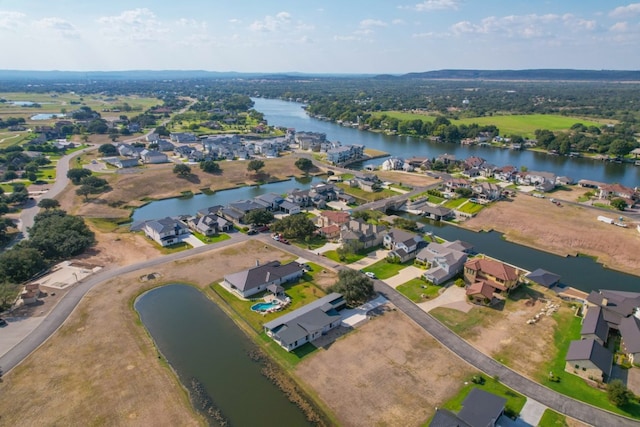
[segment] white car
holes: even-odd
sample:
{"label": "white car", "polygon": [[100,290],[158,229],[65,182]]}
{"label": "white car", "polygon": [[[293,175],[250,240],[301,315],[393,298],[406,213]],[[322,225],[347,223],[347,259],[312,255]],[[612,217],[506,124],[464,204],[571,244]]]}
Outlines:
{"label": "white car", "polygon": [[365,272],[364,274],[371,279],[376,279],[376,275],[372,272]]}

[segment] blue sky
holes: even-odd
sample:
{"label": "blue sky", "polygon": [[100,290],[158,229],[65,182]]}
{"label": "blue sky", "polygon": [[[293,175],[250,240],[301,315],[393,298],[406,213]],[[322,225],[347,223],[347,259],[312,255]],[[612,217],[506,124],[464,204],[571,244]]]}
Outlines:
{"label": "blue sky", "polygon": [[1,68],[40,70],[97,70],[170,69],[254,72],[365,73],[400,73],[450,68],[477,69],[574,68],[640,70],[640,4],[614,0],[421,0],[323,0],[269,1],[183,0],[179,1],[113,0],[98,2],[87,0],[0,0],[0,39],[2,43]]}

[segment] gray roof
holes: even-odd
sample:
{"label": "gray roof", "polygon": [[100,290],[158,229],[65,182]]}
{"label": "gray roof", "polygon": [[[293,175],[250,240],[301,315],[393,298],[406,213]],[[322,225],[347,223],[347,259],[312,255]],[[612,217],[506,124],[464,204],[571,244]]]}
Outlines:
{"label": "gray roof", "polygon": [[265,193],[254,198],[255,200],[259,199],[268,203],[272,204],[281,202],[283,199],[281,196],[275,193]]}
{"label": "gray roof", "polygon": [[581,331],[581,335],[587,335],[594,334],[604,342],[607,341],[609,327],[603,316],[601,307],[597,306],[594,306],[589,308],[583,320]]}
{"label": "gray roof", "polygon": [[612,367],[613,355],[609,350],[593,339],[586,339],[571,342],[566,358],[567,361],[574,361],[589,360],[605,374],[609,376]]}
{"label": "gray roof", "polygon": [[546,287],[550,287],[555,284],[559,282],[561,276],[543,269],[539,268],[524,276],[528,279],[538,284],[542,285]]}
{"label": "gray roof", "polygon": [[436,412],[429,425],[429,427],[472,427],[471,425],[458,418],[458,416],[452,412],[448,410],[444,409],[437,409]]}
{"label": "gray roof", "polygon": [[188,229],[181,221],[174,219],[170,217],[164,217],[166,218],[149,220],[135,223],[130,227],[130,231],[140,231],[146,226],[159,233],[162,233],[174,229]]}
{"label": "gray roof", "polygon": [[419,240],[421,240],[420,236],[414,233],[409,232],[397,228],[393,228],[388,234],[388,235],[394,242],[399,243],[403,243],[408,246],[415,244]]}
{"label": "gray roof", "polygon": [[441,206],[434,206],[426,205],[420,209],[424,212],[435,215],[441,216],[445,216],[449,215],[452,211],[451,209]]}
{"label": "gray roof", "polygon": [[272,281],[292,274],[296,272],[302,272],[303,270],[298,263],[290,263],[281,265],[279,261],[271,261],[271,262],[236,273],[224,276],[224,279],[241,291],[244,291],[255,288]]}
{"label": "gray roof", "polygon": [[285,200],[286,201],[281,202],[280,205],[281,208],[287,210],[296,209],[294,208],[299,208],[299,205]]}
{"label": "gray roof", "polygon": [[629,316],[621,320],[619,327],[620,334],[621,334],[624,347],[628,353],[640,353],[640,320],[633,316]]}
{"label": "gray roof", "polygon": [[474,247],[472,244],[464,241],[458,240],[454,240],[456,241],[447,242],[443,244],[446,248],[453,249],[458,251],[465,252],[472,250]]}
{"label": "gray roof", "polygon": [[280,317],[270,322],[264,323],[264,328],[270,330],[273,335],[286,346],[288,346],[305,337],[312,332],[317,331],[335,321],[340,319],[340,314],[335,310],[345,304],[343,296],[338,293],[333,293],[328,295]]}
{"label": "gray roof", "polygon": [[494,426],[499,417],[502,415],[507,399],[485,391],[478,388],[472,388],[470,392],[463,402],[463,407],[458,414],[458,417],[472,426],[483,427],[487,427]]}

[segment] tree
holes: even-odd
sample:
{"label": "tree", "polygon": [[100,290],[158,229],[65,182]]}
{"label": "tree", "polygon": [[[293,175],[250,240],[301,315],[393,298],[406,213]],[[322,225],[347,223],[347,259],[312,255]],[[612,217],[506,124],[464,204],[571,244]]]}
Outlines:
{"label": "tree", "polygon": [[297,168],[306,173],[308,173],[313,167],[313,163],[310,159],[306,158],[301,158],[297,160],[296,159],[295,165]]}
{"label": "tree", "polygon": [[116,147],[112,144],[103,144],[99,147],[98,151],[104,155],[114,155],[118,152]]}
{"label": "tree", "polygon": [[29,236],[28,245],[33,248],[37,249],[46,260],[56,261],[78,255],[84,251],[95,243],[95,238],[94,234],[86,225],[84,221],[81,217],[68,215],[64,210],[48,210],[37,214],[34,220],[34,224],[29,231]]}
{"label": "tree", "polygon": [[628,205],[626,201],[624,199],[620,198],[615,198],[610,201],[610,205],[620,211],[624,211]]}
{"label": "tree", "polygon": [[54,199],[44,198],[45,199],[41,199],[37,206],[44,209],[54,209],[60,207],[60,205],[59,201]]}
{"label": "tree", "polygon": [[219,163],[212,160],[206,160],[201,162],[200,163],[200,167],[204,172],[213,174],[222,172],[221,166],[220,168]]}
{"label": "tree", "polygon": [[46,264],[44,259],[37,249],[25,246],[17,246],[9,250],[0,254],[0,281],[6,281],[16,283],[24,282],[45,268]]}
{"label": "tree", "polygon": [[82,168],[72,168],[74,169],[69,169],[67,173],[67,178],[69,178],[72,182],[72,183],[76,185],[80,185],[82,178],[90,176],[92,173],[90,170]]}
{"label": "tree", "polygon": [[335,285],[331,286],[329,289],[330,292],[337,292],[343,295],[348,306],[354,307],[364,303],[375,293],[373,283],[369,278],[360,272],[349,269],[341,270],[338,274],[338,280]]}
{"label": "tree", "polygon": [[285,238],[303,238],[307,236],[311,236],[315,232],[315,227],[312,221],[304,214],[296,214],[285,217],[274,222],[270,227],[272,231],[282,233]]}
{"label": "tree", "polygon": [[[0,311],[9,308],[10,306],[17,296],[19,292],[19,286],[12,283],[6,282],[0,282]],[[1,377],[1,371],[0,373],[0,379]]]}
{"label": "tree", "polygon": [[254,159],[249,162],[247,166],[247,170],[250,172],[255,172],[256,174],[265,166],[264,161],[256,159]]}
{"label": "tree", "polygon": [[455,189],[455,192],[461,196],[462,197],[468,198],[472,196],[473,195],[473,191],[471,189],[463,187],[460,187]]}
{"label": "tree", "polygon": [[76,192],[77,195],[86,197],[85,198],[85,202],[89,200],[89,195],[93,193],[94,190],[89,186],[85,185],[83,185],[77,189]]}
{"label": "tree", "polygon": [[267,224],[273,221],[274,217],[273,213],[264,209],[253,210],[248,212],[244,217],[243,221],[246,223],[256,225],[262,225]]}
{"label": "tree", "polygon": [[191,173],[191,169],[188,165],[183,163],[180,163],[175,165],[173,169],[173,173],[174,173],[181,177],[185,177],[190,175]]}
{"label": "tree", "polygon": [[399,217],[399,218],[394,219],[393,224],[395,227],[410,231],[417,231],[418,229],[418,225],[416,221],[404,218]]}
{"label": "tree", "polygon": [[632,392],[628,389],[620,379],[614,379],[607,384],[607,395],[609,399],[615,406],[620,407],[628,404],[630,400],[634,397]]}

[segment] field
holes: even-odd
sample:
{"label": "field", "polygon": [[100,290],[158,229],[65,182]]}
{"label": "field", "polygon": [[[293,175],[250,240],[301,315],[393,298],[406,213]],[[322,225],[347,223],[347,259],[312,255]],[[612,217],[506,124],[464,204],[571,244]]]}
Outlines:
{"label": "field", "polygon": [[[503,136],[517,134],[526,137],[533,137],[536,129],[546,129],[554,131],[568,130],[574,123],[581,123],[587,126],[601,126],[603,123],[591,120],[586,120],[581,118],[558,115],[530,114],[532,115],[505,115],[485,117],[469,118],[450,121],[457,126],[464,124],[469,125],[475,123],[481,125],[495,125]],[[436,118],[430,115],[415,113],[392,111],[376,112],[377,117],[383,114],[402,120],[411,120],[420,119],[426,121],[432,121]]]}
{"label": "field", "polygon": [[[562,207],[555,206],[547,200],[520,194],[516,198],[496,203],[480,212],[473,218],[464,223],[464,227],[476,230],[495,230],[505,234],[507,240],[536,248],[564,256],[569,255],[576,256],[581,252],[594,257],[608,267],[640,276],[640,239],[634,225],[626,229],[599,222],[595,219],[600,213],[587,207],[564,203]],[[570,189],[553,192],[552,197],[557,199],[574,201],[582,194],[584,189]]]}

